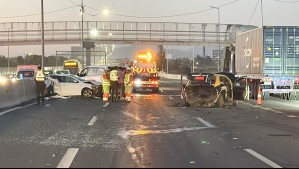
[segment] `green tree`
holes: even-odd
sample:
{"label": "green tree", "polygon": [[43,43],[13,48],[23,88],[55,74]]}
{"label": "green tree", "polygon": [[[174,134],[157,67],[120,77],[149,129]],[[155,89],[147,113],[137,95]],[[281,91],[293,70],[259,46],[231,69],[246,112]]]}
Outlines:
{"label": "green tree", "polygon": [[166,57],[166,51],[163,46],[164,45],[159,45],[158,47],[157,58],[158,56],[157,61],[157,66],[159,70],[164,70],[166,67],[167,62]]}

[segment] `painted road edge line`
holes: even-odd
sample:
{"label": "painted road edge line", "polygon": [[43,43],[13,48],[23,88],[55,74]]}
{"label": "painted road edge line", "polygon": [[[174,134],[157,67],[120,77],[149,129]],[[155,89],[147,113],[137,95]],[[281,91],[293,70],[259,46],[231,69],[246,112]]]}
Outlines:
{"label": "painted road edge line", "polygon": [[109,106],[108,105],[111,103],[107,102],[109,103],[105,103],[103,107],[105,108]]}
{"label": "painted road edge line", "polygon": [[97,119],[97,117],[95,115],[87,125],[89,126],[93,126]]}
{"label": "painted road edge line", "polygon": [[245,151],[257,158],[273,168],[283,168],[265,157],[254,151],[250,149],[244,149]]}
{"label": "painted road edge line", "polygon": [[206,121],[201,118],[197,117],[199,118],[195,118],[197,119],[207,127],[210,128],[217,128],[215,126]]}
{"label": "painted road edge line", "polygon": [[1,112],[0,111],[0,116],[3,115],[7,114],[7,113],[23,108],[21,107],[17,107],[15,108]]}
{"label": "painted road edge line", "polygon": [[75,157],[79,150],[78,148],[69,148],[58,165],[56,168],[69,168],[71,165]]}
{"label": "painted road edge line", "polygon": [[8,113],[19,109],[26,108],[37,104],[35,103],[31,103],[33,104],[29,104],[25,106],[20,107],[16,107],[2,112],[0,112],[0,116],[4,115]]}
{"label": "painted road edge line", "polygon": [[175,99],[173,97],[169,96],[169,99],[171,100]]}

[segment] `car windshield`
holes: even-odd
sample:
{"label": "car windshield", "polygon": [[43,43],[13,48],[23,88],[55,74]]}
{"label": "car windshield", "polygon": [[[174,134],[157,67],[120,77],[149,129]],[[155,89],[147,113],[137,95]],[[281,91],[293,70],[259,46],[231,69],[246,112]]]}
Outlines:
{"label": "car windshield", "polygon": [[69,76],[79,81],[84,82],[86,80],[79,78],[81,77],[79,77],[75,75],[71,75]]}

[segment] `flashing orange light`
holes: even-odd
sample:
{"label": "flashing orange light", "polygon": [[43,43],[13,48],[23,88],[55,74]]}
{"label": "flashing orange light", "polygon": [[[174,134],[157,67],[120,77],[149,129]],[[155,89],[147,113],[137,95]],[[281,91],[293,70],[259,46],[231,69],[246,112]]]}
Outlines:
{"label": "flashing orange light", "polygon": [[149,51],[147,52],[139,52],[137,56],[139,59],[146,60],[148,62],[150,62],[153,58],[153,54]]}

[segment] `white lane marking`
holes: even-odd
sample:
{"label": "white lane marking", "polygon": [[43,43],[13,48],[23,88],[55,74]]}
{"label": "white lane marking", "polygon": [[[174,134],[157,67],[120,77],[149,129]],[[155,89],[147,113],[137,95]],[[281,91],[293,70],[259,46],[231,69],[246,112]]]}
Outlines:
{"label": "white lane marking", "polygon": [[104,107],[103,105],[104,108],[109,107],[107,106],[111,103],[107,102],[109,103],[105,103]]}
{"label": "white lane marking", "polygon": [[292,118],[297,118],[299,116],[291,115],[287,115],[287,117]]}
{"label": "white lane marking", "polygon": [[97,117],[95,115],[87,125],[89,126],[93,126],[97,119]]}
{"label": "white lane marking", "polygon": [[0,115],[0,116],[8,113],[22,108],[23,107],[17,107],[15,108],[1,112]]}
{"label": "white lane marking", "polygon": [[284,114],[284,112],[273,110],[274,113],[279,114]]}
{"label": "white lane marking", "polygon": [[175,99],[173,97],[169,96],[169,99],[171,100]]}
{"label": "white lane marking", "polygon": [[210,128],[217,128],[215,126],[206,121],[201,118],[195,118],[197,119],[207,127]]}
{"label": "white lane marking", "polygon": [[69,148],[60,162],[57,167],[58,168],[69,168],[71,165],[79,149],[77,148]]}
{"label": "white lane marking", "polygon": [[134,119],[138,121],[141,121],[141,119],[137,117],[136,117],[132,114],[131,113],[123,112],[123,114]]}
{"label": "white lane marking", "polygon": [[271,110],[273,109],[265,107],[261,107],[261,109],[269,111],[273,111]]}
{"label": "white lane marking", "polygon": [[22,107],[22,108],[26,108],[37,104],[38,103],[31,103],[33,104],[29,104],[27,105]]}
{"label": "white lane marking", "polygon": [[4,115],[8,113],[19,109],[26,108],[37,104],[35,103],[31,103],[33,104],[29,104],[25,106],[13,108],[12,109],[1,112],[0,111],[0,116]]}
{"label": "white lane marking", "polygon": [[244,149],[245,151],[257,158],[273,168],[283,168],[265,157],[254,151],[250,149]]}

